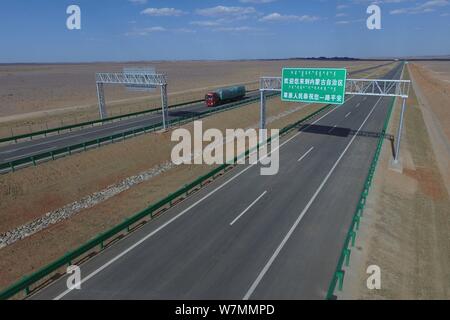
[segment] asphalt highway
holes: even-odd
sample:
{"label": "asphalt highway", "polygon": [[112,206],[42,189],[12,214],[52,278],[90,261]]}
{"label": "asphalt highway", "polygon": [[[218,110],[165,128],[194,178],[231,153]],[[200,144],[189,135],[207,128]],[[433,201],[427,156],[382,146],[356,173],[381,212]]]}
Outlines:
{"label": "asphalt highway", "polygon": [[[65,276],[34,295],[32,299],[324,299],[330,283],[374,153],[392,98],[348,96],[345,103],[317,116],[297,131],[286,136],[280,141],[280,170],[275,176],[260,176],[260,165],[240,165],[192,195],[166,212],[81,265],[82,290],[67,290]],[[397,64],[384,78],[399,79],[401,72],[401,64]]]}
{"label": "asphalt highway", "polygon": [[[28,141],[21,142],[0,147],[0,163],[8,162],[55,150],[69,146],[124,132],[131,130],[162,123],[162,115],[160,111],[156,113],[104,124],[75,131],[58,134]],[[203,101],[183,107],[169,110],[169,121],[187,117],[197,116],[212,110],[212,107],[206,107]],[[250,92],[240,101],[245,102],[259,95],[259,92]],[[221,107],[231,106],[233,104],[226,104]]]}

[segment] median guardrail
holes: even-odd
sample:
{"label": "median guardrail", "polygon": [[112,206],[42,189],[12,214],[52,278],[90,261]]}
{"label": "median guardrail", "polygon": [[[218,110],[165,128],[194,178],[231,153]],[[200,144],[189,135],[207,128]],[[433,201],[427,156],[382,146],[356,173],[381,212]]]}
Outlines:
{"label": "median guardrail", "polygon": [[[86,151],[87,149],[100,146],[107,143],[113,143],[119,140],[122,141],[123,139],[143,133],[152,132],[162,128],[162,122],[157,124],[151,125],[136,129],[128,130],[120,133],[86,141],[50,151],[40,153],[30,156],[6,162],[0,164],[0,172],[14,172],[18,167],[30,164],[35,165],[40,161],[49,159],[53,160],[64,155],[70,155],[74,152]],[[214,108],[201,114],[196,115],[194,114],[180,117],[169,121],[169,125],[179,125],[209,116],[211,114],[233,109],[239,107],[252,103],[260,99],[258,95],[255,97]],[[279,93],[275,93],[266,96],[269,98],[279,95]]]}
{"label": "median guardrail", "polygon": [[[9,142],[13,141],[17,143],[20,140],[24,139],[28,139],[32,140],[35,136],[45,136],[55,133],[59,134],[65,131],[70,131],[73,129],[81,129],[88,126],[93,126],[98,124],[102,124],[110,122],[114,122],[116,120],[121,120],[129,118],[157,112],[161,111],[161,107],[157,107],[159,108],[154,108],[120,115],[94,120],[82,122],[75,124],[53,128],[42,130],[37,131],[25,134],[15,135],[8,137],[0,138],[0,144],[5,142]],[[168,106],[169,109],[179,108],[185,106],[204,101],[204,99],[198,99],[175,104]],[[249,90],[245,93],[252,93],[258,90]]]}
{"label": "median guardrail", "polygon": [[[145,219],[152,219],[161,213],[164,208],[172,206],[177,200],[181,200],[186,197],[194,190],[201,188],[205,182],[215,178],[217,175],[225,173],[234,164],[223,164],[214,169],[159,201],[127,219],[118,225],[100,234],[74,250],[67,253],[65,255],[37,271],[23,278],[9,287],[0,292],[0,300],[8,299],[24,291],[25,295],[29,295],[33,290],[32,285],[39,287],[39,282],[42,281],[65,266],[72,265],[76,259],[80,258],[84,255],[97,248],[99,252],[105,248],[105,244],[109,241],[111,242],[121,234],[131,232],[132,227]],[[307,116],[292,124],[287,126],[280,130],[280,136],[288,133],[306,121],[334,106],[326,105]],[[259,142],[256,147],[247,150],[234,158],[234,163],[258,149],[260,145]],[[267,144],[271,142],[271,136],[266,140]]]}
{"label": "median guardrail", "polygon": [[381,152],[384,140],[385,140],[387,127],[389,123],[396,98],[393,98],[388,110],[388,114],[385,121],[378,141],[376,150],[370,165],[369,170],[364,183],[362,192],[361,193],[348,231],[344,243],[340,256],[338,260],[336,269],[333,275],[326,297],[327,300],[333,300],[337,298],[334,294],[336,288],[342,292],[345,273],[344,266],[348,267],[350,263],[350,257],[352,248],[355,246],[357,232],[359,229],[360,223],[366,203],[367,198],[371,187],[375,172]]}
{"label": "median guardrail", "polygon": [[[97,124],[102,124],[128,118],[142,115],[149,114],[156,112],[161,111],[161,108],[154,108],[151,109],[120,115],[106,118],[83,122],[76,124],[64,126],[38,131],[33,132],[25,134],[17,135],[0,139],[0,143],[14,141],[16,142],[22,139],[28,139],[32,140],[36,136],[46,136],[52,133],[58,133],[65,131],[70,131],[73,129],[77,129],[89,126],[93,126]],[[203,101],[204,100],[195,100],[173,105],[169,106],[169,109],[178,107],[185,106]]]}

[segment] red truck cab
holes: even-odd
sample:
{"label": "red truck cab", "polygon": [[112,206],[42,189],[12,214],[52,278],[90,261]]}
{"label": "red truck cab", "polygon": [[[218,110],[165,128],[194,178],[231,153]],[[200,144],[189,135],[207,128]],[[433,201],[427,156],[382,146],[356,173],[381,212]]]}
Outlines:
{"label": "red truck cab", "polygon": [[207,107],[212,107],[216,106],[219,102],[220,99],[219,98],[218,94],[214,92],[209,92],[211,93],[207,93],[205,97],[205,103]]}

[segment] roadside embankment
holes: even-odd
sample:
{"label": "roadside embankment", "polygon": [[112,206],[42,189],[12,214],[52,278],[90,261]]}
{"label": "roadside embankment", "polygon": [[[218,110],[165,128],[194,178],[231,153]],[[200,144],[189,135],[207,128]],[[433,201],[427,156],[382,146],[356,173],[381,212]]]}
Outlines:
{"label": "roadside embankment", "polygon": [[[450,197],[445,186],[447,177],[440,171],[433,142],[434,136],[429,131],[423,106],[418,100],[415,90],[411,90],[405,114],[404,132],[402,138],[400,158],[403,166],[402,172],[391,169],[392,150],[390,142],[384,144],[373,185],[367,201],[355,247],[352,251],[350,266],[346,271],[344,281],[344,289],[337,297],[341,299],[450,299]],[[368,290],[366,283],[369,276],[366,271],[370,265],[378,265],[381,271],[381,289]],[[387,134],[395,135],[397,131],[401,102],[398,98]],[[405,68],[405,78],[409,79],[409,71]]]}

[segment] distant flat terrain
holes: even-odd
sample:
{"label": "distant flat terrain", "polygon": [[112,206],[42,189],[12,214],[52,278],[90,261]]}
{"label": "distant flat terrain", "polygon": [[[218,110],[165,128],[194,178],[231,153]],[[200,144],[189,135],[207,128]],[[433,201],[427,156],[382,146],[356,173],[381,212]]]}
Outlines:
{"label": "distant flat terrain", "polygon": [[[135,66],[139,67],[150,66],[156,67],[157,72],[168,74],[169,93],[193,90],[215,86],[256,81],[263,75],[274,76],[280,75],[283,66],[313,67],[362,67],[382,64],[380,61],[371,62],[365,61],[342,61],[280,60],[278,61],[183,61],[149,62],[64,64],[22,64],[0,65],[0,117],[50,110],[83,106],[95,106],[97,102],[95,79],[95,72],[120,72],[125,67]],[[106,95],[108,102],[125,99],[144,97],[148,93],[136,92],[129,92],[120,86],[106,87]],[[160,94],[157,92],[152,95]]]}

